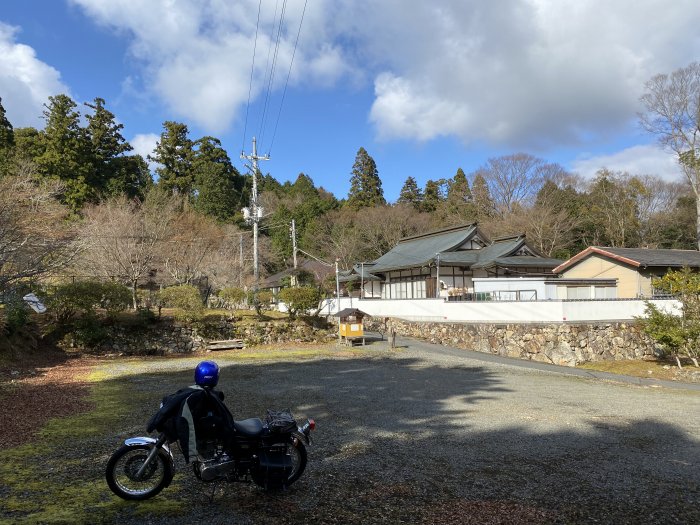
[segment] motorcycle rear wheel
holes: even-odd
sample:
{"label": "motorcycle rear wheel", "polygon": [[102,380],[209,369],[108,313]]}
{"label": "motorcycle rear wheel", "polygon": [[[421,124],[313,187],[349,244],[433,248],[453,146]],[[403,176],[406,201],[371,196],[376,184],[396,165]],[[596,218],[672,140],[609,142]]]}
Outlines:
{"label": "motorcycle rear wheel", "polygon": [[144,500],[155,496],[170,483],[174,474],[172,466],[167,453],[161,449],[148,466],[140,479],[135,476],[145,461],[153,447],[147,444],[130,446],[124,445],[115,452],[107,463],[106,472],[106,480],[109,487],[116,495],[126,500]]}

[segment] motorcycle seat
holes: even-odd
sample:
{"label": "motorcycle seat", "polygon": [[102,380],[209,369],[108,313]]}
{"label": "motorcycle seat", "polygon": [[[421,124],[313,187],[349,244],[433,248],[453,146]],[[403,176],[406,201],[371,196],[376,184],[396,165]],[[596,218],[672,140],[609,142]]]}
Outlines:
{"label": "motorcycle seat", "polygon": [[257,437],[262,433],[263,429],[263,424],[260,418],[251,418],[247,419],[238,421],[234,421],[234,427],[236,431],[246,436],[253,437]]}

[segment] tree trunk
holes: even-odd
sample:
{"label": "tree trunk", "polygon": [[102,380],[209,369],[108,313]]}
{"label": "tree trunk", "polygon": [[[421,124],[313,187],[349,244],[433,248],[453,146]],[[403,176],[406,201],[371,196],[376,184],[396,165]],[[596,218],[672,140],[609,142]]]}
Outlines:
{"label": "tree trunk", "polygon": [[132,285],[131,289],[132,293],[132,298],[133,306],[134,310],[137,310],[137,287],[138,281],[132,281]]}
{"label": "tree trunk", "polygon": [[674,357],[676,361],[678,368],[682,370],[682,365],[680,361],[679,356],[676,354],[674,354]]}
{"label": "tree trunk", "polygon": [[696,228],[696,232],[697,238],[696,236],[698,246],[698,250],[700,250],[700,196],[696,190],[696,209],[697,213]]}

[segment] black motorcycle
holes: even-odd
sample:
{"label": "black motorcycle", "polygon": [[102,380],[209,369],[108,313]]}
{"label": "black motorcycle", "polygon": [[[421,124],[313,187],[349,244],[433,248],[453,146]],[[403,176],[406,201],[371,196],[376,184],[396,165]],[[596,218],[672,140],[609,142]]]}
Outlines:
{"label": "black motorcycle", "polygon": [[170,484],[174,475],[174,460],[169,444],[177,443],[187,463],[191,460],[194,474],[202,481],[252,482],[266,489],[283,489],[295,482],[304,472],[307,462],[306,445],[310,444],[310,433],[315,427],[314,419],[307,419],[303,425],[298,426],[290,411],[269,411],[264,419],[254,418],[236,421],[223,402],[223,395],[212,388],[194,386],[165,397],[158,412],[149,420],[147,432],[159,432],[158,438],[148,437],[129,438],[109,459],[106,469],[106,479],[111,491],[125,500],[143,500],[153,497]]}

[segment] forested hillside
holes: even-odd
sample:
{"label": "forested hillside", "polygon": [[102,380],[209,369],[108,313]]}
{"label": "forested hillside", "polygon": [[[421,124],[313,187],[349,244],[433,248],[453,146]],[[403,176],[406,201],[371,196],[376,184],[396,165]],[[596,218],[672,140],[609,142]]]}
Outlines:
{"label": "forested hillside", "polygon": [[[7,286],[20,280],[60,270],[63,275],[116,279],[133,287],[148,280],[171,284],[190,284],[205,278],[213,288],[246,285],[252,273],[252,237],[240,210],[248,205],[252,176],[238,172],[220,140],[213,136],[191,137],[186,123],[165,121],[156,147],[146,160],[136,153],[122,135],[122,126],[100,97],[80,107],[67,95],[55,95],[45,103],[44,129],[14,128],[0,102],[0,284]],[[300,250],[329,262],[338,258],[343,268],[379,257],[402,237],[446,226],[476,221],[491,238],[523,231],[544,256],[566,258],[590,245],[695,249],[696,201],[688,182],[667,182],[652,174],[611,172],[602,167],[594,180],[586,180],[558,165],[522,152],[491,159],[473,173],[465,173],[454,158],[454,173],[400,174],[405,181],[396,202],[388,202],[382,188],[381,169],[362,146],[354,158],[347,158],[349,195],[336,197],[321,187],[325,174],[316,174],[316,182],[303,172],[293,181],[278,182],[273,173],[261,174],[258,181],[264,216],[261,226],[261,261],[268,274],[288,266],[293,251],[289,225],[294,218]],[[151,174],[147,160],[157,166]]]}

